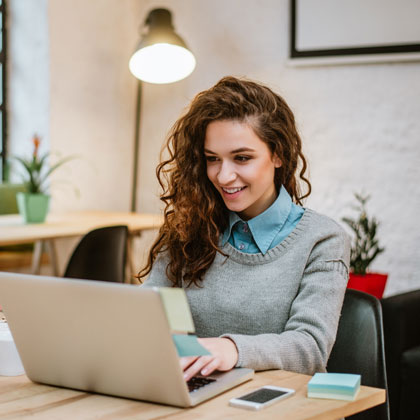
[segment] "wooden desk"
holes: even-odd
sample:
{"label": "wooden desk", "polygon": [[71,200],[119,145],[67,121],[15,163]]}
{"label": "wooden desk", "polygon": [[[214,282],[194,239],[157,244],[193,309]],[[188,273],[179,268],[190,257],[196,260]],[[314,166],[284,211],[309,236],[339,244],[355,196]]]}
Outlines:
{"label": "wooden desk", "polygon": [[163,220],[160,215],[123,212],[93,211],[80,211],[55,214],[53,213],[49,214],[45,223],[35,224],[24,224],[20,215],[0,215],[0,246],[35,242],[35,246],[32,265],[32,273],[37,274],[40,268],[40,258],[44,247],[46,247],[50,255],[54,275],[59,275],[54,244],[54,240],[60,238],[64,238],[84,235],[91,230],[102,227],[116,225],[127,225],[129,230],[128,256],[131,272],[134,272],[131,255],[132,240],[135,235],[139,236],[142,231],[159,228]]}
{"label": "wooden desk", "polygon": [[[20,419],[29,418],[35,420],[65,419],[102,420],[135,419],[187,419],[191,420],[202,419],[270,419],[295,420],[306,419],[317,420],[338,419],[367,409],[385,402],[385,390],[362,386],[355,402],[306,398],[306,385],[310,378],[309,376],[283,371],[268,371],[257,373],[254,379],[191,409],[185,409],[118,398],[53,387],[31,383],[26,376],[10,377],[0,377],[0,419]],[[288,387],[296,390],[296,395],[257,412],[253,412],[228,406],[229,399],[254,390],[263,385],[268,384]]]}

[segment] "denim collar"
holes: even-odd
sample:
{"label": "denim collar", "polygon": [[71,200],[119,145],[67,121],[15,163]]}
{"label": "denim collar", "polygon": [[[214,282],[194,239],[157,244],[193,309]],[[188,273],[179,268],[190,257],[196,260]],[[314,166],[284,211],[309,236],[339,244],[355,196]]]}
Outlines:
{"label": "denim collar", "polygon": [[278,196],[274,203],[270,207],[260,214],[253,218],[245,222],[241,219],[237,213],[230,211],[229,214],[229,224],[222,236],[222,246],[224,246],[230,237],[233,226],[238,222],[242,222],[247,223],[252,234],[253,238],[261,253],[265,254],[268,250],[273,240],[283,227],[289,216],[292,206],[292,201],[290,196],[284,187],[282,186]]}

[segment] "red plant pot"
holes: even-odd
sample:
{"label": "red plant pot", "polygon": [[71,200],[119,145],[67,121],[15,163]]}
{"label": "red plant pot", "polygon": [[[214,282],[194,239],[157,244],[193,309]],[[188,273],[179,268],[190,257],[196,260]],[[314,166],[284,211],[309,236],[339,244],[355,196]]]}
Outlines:
{"label": "red plant pot", "polygon": [[387,274],[373,273],[368,273],[365,275],[357,275],[353,273],[350,273],[349,279],[347,287],[353,289],[368,293],[380,299],[382,298],[388,276]]}

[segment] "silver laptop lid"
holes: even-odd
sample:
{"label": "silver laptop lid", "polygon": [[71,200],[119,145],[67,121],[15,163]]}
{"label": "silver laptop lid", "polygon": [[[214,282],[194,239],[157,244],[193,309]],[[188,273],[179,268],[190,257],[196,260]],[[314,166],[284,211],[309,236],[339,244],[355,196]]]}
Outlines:
{"label": "silver laptop lid", "polygon": [[190,399],[159,293],[154,290],[123,284],[8,273],[0,273],[0,301],[9,324],[27,375],[32,381],[130,398],[181,406],[191,406]]}

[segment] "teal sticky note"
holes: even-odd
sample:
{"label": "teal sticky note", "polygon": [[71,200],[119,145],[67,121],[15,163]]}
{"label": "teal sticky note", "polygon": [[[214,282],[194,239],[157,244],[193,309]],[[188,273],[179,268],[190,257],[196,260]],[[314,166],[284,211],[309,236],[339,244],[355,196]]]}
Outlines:
{"label": "teal sticky note", "polygon": [[200,344],[197,339],[196,335],[177,334],[173,334],[172,337],[176,347],[179,357],[194,356],[198,356],[211,355],[211,353]]}
{"label": "teal sticky note", "polygon": [[355,399],[360,388],[361,376],[357,374],[329,373],[316,373],[307,384],[307,396],[310,398],[322,398],[331,399],[348,400],[350,401]]}
{"label": "teal sticky note", "polygon": [[340,390],[352,392],[360,386],[361,379],[361,375],[357,374],[339,373],[316,373],[311,379],[308,384],[309,388],[319,389],[336,390]]}
{"label": "teal sticky note", "polygon": [[176,288],[162,287],[158,288],[169,324],[172,331],[187,332],[195,332],[194,324],[185,292],[182,288]]}

